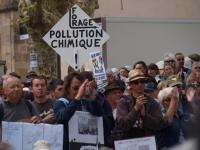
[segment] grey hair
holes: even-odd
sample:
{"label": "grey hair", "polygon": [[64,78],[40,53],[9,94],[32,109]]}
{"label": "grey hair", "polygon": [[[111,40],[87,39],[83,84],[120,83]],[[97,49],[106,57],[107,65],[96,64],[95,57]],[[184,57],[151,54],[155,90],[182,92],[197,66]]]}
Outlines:
{"label": "grey hair", "polygon": [[195,65],[200,65],[200,61],[193,61],[192,66]]}
{"label": "grey hair", "polygon": [[[159,92],[158,97],[158,99],[160,103],[164,103],[162,102],[167,99],[172,97],[172,90],[175,88],[173,87],[168,87],[163,89]],[[179,94],[178,96],[178,92],[177,95],[176,95],[178,99]]]}
{"label": "grey hair", "polygon": [[7,87],[8,84],[11,79],[19,81],[22,81],[18,78],[14,77],[9,77],[3,80],[3,88]]}

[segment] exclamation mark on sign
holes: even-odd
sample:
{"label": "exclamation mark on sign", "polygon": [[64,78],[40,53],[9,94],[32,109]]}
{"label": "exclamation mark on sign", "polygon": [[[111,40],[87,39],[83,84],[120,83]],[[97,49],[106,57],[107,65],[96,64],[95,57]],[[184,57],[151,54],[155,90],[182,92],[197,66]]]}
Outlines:
{"label": "exclamation mark on sign", "polygon": [[76,71],[78,68],[78,53],[79,52],[75,51],[75,67]]}

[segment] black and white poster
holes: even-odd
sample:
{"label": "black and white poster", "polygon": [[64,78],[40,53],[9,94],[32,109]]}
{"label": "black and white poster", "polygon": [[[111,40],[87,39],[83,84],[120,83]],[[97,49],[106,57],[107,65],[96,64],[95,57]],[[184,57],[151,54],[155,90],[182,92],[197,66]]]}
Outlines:
{"label": "black and white poster", "polygon": [[103,126],[103,122],[102,117],[99,117],[93,116],[88,112],[76,111],[72,118],[70,120],[68,126],[69,124],[69,140],[70,150],[76,149],[79,150],[98,150],[98,146],[99,147],[104,144]]}
{"label": "black and white poster", "polygon": [[153,137],[150,137],[138,138],[125,140],[115,141],[115,150],[157,150],[156,146],[155,137],[151,136]]}

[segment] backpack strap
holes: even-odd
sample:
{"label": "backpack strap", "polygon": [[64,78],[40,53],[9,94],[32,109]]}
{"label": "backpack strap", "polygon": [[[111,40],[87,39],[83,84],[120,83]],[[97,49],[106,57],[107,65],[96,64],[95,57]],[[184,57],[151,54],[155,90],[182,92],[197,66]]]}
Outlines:
{"label": "backpack strap", "polygon": [[32,105],[29,101],[30,100],[24,100],[25,103],[28,108],[29,111],[32,116],[34,115],[32,111],[33,110],[33,106]]}
{"label": "backpack strap", "polygon": [[4,112],[3,103],[1,101],[0,106],[0,123],[2,121],[4,116]]}

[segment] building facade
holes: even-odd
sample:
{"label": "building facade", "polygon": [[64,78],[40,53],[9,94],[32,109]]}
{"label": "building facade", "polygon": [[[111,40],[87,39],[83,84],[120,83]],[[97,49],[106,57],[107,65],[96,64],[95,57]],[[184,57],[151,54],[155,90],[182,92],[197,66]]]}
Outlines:
{"label": "building facade", "polygon": [[16,0],[1,0],[0,3],[0,52],[0,60],[6,61],[7,74],[8,73],[12,72],[16,72],[19,74],[24,78],[29,68],[29,59],[29,55],[27,52],[27,46],[26,41],[21,41],[19,38],[18,26],[17,26],[16,22],[19,16],[18,15],[17,8],[17,4]]}
{"label": "building facade", "polygon": [[[190,19],[200,19],[200,0],[99,0],[99,9],[95,10],[94,18],[101,17],[126,17],[147,18],[167,18]],[[21,41],[19,38],[18,26],[16,25],[16,21],[18,17],[17,6],[17,0],[0,0],[0,56],[0,60],[6,61],[7,73],[15,71],[23,77],[25,77],[25,75],[29,69],[29,62],[30,62],[29,58],[28,45],[26,41]],[[61,64],[61,70],[62,78],[66,73],[66,69],[65,64]]]}

